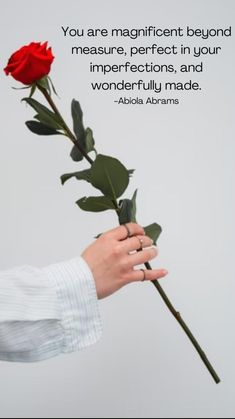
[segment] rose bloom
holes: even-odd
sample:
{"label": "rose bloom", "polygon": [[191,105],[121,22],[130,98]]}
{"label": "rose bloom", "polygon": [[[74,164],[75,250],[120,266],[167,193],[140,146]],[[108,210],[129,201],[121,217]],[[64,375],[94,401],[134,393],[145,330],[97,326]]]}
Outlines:
{"label": "rose bloom", "polygon": [[9,60],[7,67],[4,70],[6,75],[10,75],[16,80],[26,85],[31,85],[49,74],[54,58],[51,48],[48,48],[48,41],[43,44],[39,43],[32,43],[27,46],[23,47],[13,54]]}

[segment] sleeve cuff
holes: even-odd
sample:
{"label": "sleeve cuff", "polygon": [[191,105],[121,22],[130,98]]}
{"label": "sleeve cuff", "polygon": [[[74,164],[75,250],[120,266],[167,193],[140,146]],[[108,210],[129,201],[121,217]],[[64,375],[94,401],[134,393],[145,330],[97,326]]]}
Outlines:
{"label": "sleeve cuff", "polygon": [[64,331],[63,352],[68,353],[84,349],[89,346],[98,342],[102,335],[102,323],[94,277],[88,265],[81,256],[70,261],[49,266],[45,270],[47,276],[54,285],[56,289],[58,298],[62,313],[61,325]]}

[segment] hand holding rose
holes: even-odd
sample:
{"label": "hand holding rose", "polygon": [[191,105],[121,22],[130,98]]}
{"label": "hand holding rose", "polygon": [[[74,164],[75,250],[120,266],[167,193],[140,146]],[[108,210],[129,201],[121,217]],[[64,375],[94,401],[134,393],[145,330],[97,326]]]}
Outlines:
{"label": "hand holding rose", "polygon": [[[153,245],[153,240],[146,236],[143,228],[135,223],[127,225],[132,237],[127,237],[127,231],[124,225],[102,235],[99,239],[86,249],[82,255],[90,267],[93,273],[95,279],[98,297],[100,299],[106,298],[128,284],[145,280],[151,281],[165,277],[168,272],[164,269],[148,270],[144,273],[142,269],[134,268],[154,259],[157,255],[157,250]],[[142,248],[143,252],[137,252]]]}

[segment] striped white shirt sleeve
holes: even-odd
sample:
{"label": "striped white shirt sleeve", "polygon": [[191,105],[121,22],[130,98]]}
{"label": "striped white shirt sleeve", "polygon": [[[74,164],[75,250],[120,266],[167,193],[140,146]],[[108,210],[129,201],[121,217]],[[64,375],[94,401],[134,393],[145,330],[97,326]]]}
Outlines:
{"label": "striped white shirt sleeve", "polygon": [[95,283],[91,270],[83,258],[79,257],[67,262],[57,264],[41,269],[25,266],[0,273],[0,360],[15,362],[36,362],[51,358],[64,353],[69,353],[84,349],[98,341],[102,334],[102,325]]}

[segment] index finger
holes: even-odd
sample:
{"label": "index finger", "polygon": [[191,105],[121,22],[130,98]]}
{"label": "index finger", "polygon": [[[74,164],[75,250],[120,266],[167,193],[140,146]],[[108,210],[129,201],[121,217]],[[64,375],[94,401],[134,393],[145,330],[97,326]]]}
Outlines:
{"label": "index finger", "polygon": [[145,232],[143,228],[139,225],[135,223],[129,223],[125,225],[122,225],[112,230],[111,230],[104,234],[111,239],[112,239],[120,241],[126,240],[128,237],[128,230],[130,231],[130,235],[132,236],[141,235],[145,235]]}

